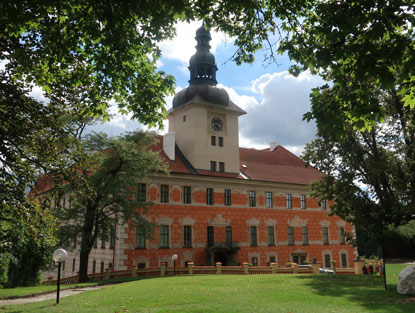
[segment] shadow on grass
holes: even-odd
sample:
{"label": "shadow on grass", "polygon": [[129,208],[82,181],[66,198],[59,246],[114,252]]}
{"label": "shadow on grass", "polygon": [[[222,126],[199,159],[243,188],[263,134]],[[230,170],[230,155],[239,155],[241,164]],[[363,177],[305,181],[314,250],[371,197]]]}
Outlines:
{"label": "shadow on grass", "polygon": [[309,286],[311,292],[322,296],[342,298],[355,303],[364,307],[371,311],[375,312],[378,310],[397,313],[404,312],[415,312],[415,306],[412,298],[401,295],[396,291],[396,284],[387,284],[387,290],[384,291],[383,278],[379,276],[361,275],[302,275],[297,278],[306,282],[304,283]]}

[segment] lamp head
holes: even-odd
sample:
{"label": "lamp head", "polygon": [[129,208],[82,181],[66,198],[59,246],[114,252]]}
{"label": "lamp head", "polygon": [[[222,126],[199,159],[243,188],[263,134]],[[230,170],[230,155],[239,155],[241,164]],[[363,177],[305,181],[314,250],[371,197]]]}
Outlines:
{"label": "lamp head", "polygon": [[60,248],[56,250],[55,250],[53,254],[53,260],[56,262],[61,263],[59,262],[64,262],[67,256],[67,252],[64,249]]}

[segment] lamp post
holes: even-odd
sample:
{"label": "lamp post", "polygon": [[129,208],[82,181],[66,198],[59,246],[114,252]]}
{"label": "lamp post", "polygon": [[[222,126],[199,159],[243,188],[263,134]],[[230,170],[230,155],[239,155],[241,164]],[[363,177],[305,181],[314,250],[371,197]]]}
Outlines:
{"label": "lamp post", "polygon": [[177,254],[173,254],[172,257],[172,259],[174,263],[174,277],[176,273],[176,261],[178,257]]}
{"label": "lamp post", "polygon": [[60,283],[60,279],[61,263],[64,262],[67,256],[67,252],[64,249],[60,248],[56,250],[55,250],[53,254],[53,260],[58,263],[58,268],[57,287],[57,295],[56,304],[59,304]]}

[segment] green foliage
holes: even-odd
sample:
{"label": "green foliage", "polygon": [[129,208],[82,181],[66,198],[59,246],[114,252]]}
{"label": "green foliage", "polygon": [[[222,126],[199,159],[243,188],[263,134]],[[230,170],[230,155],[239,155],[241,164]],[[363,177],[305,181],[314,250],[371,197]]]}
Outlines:
{"label": "green foliage", "polygon": [[136,195],[138,184],[148,180],[150,175],[160,173],[167,173],[167,166],[160,157],[158,151],[154,152],[149,148],[156,144],[155,134],[143,132],[131,132],[119,137],[108,138],[107,135],[94,133],[83,138],[83,146],[85,159],[71,174],[65,176],[67,185],[56,194],[57,200],[64,196],[70,196],[70,205],[64,206],[60,205],[61,201],[55,201],[54,213],[62,225],[61,229],[61,244],[64,244],[81,234],[80,271],[80,280],[86,279],[86,272],[89,252],[99,236],[107,236],[117,222],[127,222],[135,226],[144,224],[149,231],[152,225],[142,216],[151,202],[144,202],[138,199]]}

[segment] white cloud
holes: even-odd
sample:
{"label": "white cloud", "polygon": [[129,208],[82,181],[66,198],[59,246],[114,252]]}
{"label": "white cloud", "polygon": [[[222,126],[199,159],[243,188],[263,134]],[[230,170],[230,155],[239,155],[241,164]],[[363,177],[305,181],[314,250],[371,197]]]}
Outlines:
{"label": "white cloud", "polygon": [[242,146],[246,144],[250,147],[262,148],[269,145],[270,142],[275,142],[283,146],[292,152],[298,155],[303,151],[305,143],[309,142],[313,139],[316,132],[316,127],[314,122],[308,123],[302,120],[303,114],[310,110],[310,101],[309,96],[311,89],[322,84],[322,80],[316,76],[312,76],[308,73],[302,73],[299,77],[295,77],[285,71],[271,74],[264,74],[252,83],[252,92],[256,93],[261,99],[260,103],[251,102],[246,109],[248,114],[241,116],[239,124],[240,136],[240,142]]}
{"label": "white cloud", "polygon": [[35,86],[31,90],[28,95],[38,101],[44,103],[48,103],[49,101],[49,99],[45,97],[45,95],[41,87]]}
{"label": "white cloud", "polygon": [[[196,52],[195,47],[196,43],[195,39],[195,31],[202,25],[202,21],[194,21],[189,23],[185,22],[181,22],[177,24],[176,31],[177,29],[176,36],[174,39],[161,42],[159,46],[162,51],[162,54],[164,58],[177,60],[183,63],[188,64],[190,57]],[[232,42],[232,40],[223,33],[210,30],[212,39],[210,42],[211,50],[209,50],[213,53],[215,52],[217,47],[224,42]]]}
{"label": "white cloud", "polygon": [[227,87],[221,84],[218,84],[218,87],[226,90],[231,100],[240,107],[244,110],[246,111],[257,106],[258,102],[255,97],[246,95],[238,95],[234,88]]}

